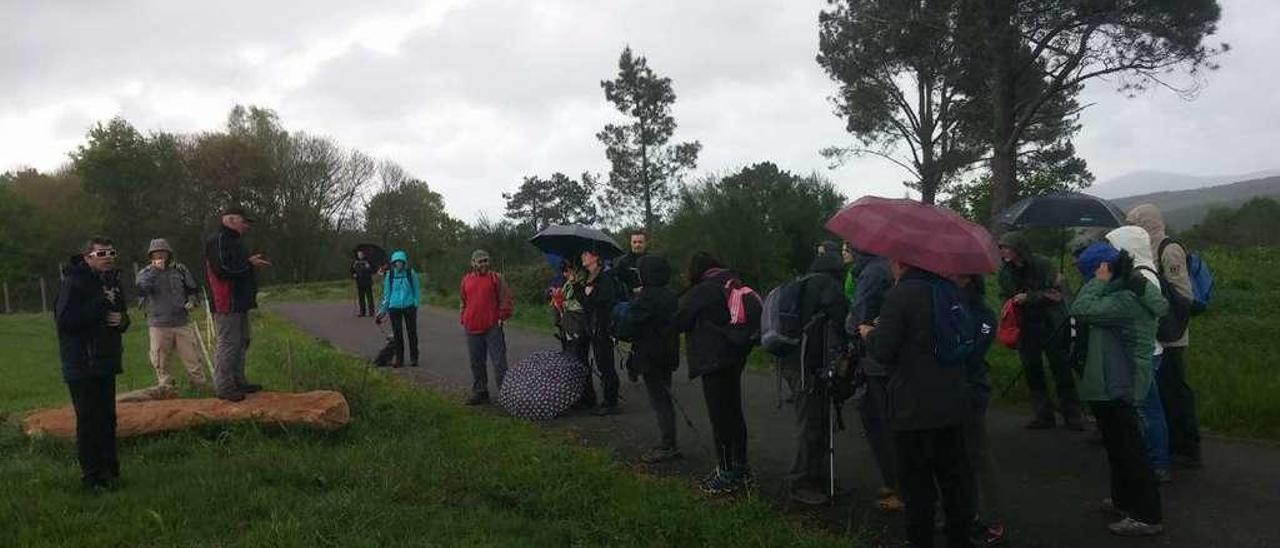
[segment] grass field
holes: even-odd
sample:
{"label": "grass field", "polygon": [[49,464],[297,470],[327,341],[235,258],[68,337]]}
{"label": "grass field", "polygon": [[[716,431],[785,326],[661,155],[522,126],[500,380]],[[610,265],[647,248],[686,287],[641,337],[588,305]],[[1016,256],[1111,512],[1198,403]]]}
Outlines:
{"label": "grass field", "polygon": [[[5,495],[0,498],[0,546],[606,546],[683,546],[848,545],[852,540],[805,530],[752,497],[728,504],[701,500],[681,481],[637,476],[611,461],[606,452],[580,448],[534,425],[462,408],[456,403],[370,370],[361,362],[307,336],[271,315],[257,316],[249,366],[250,376],[275,390],[337,389],[350,400],[354,423],[337,433],[240,425],[208,428],[121,442],[123,485],[118,491],[93,496],[80,490],[72,443],[24,438],[15,425],[22,410],[68,402],[59,376],[51,318],[39,315],[0,316],[0,348],[4,348],[6,382],[0,384],[0,479]],[[145,329],[135,329],[127,336],[125,374],[120,380],[121,389],[150,385],[151,373],[145,361]]]}

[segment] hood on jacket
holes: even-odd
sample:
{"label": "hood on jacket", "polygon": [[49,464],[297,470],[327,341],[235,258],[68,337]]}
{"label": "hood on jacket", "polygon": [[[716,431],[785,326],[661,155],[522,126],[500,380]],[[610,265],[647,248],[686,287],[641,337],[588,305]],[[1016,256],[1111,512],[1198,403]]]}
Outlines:
{"label": "hood on jacket", "polygon": [[157,251],[165,251],[170,254],[170,258],[172,260],[173,250],[169,243],[164,238],[157,238],[150,241],[147,252],[148,256]]}
{"label": "hood on jacket", "polygon": [[1106,238],[1115,248],[1128,253],[1133,260],[1133,267],[1147,267],[1141,271],[1146,279],[1158,287],[1160,283],[1155,273],[1156,267],[1153,257],[1150,238],[1147,231],[1137,226],[1124,226],[1107,233]]}
{"label": "hood on jacket", "polygon": [[1141,204],[1130,210],[1126,216],[1126,221],[1145,230],[1149,237],[1151,244],[1158,245],[1166,238],[1166,227],[1161,210],[1153,204]]}
{"label": "hood on jacket", "polygon": [[82,254],[70,255],[68,262],[61,267],[61,274],[64,276],[75,274],[82,272],[91,272],[92,270],[88,265]]}
{"label": "hood on jacket", "polygon": [[1025,263],[1031,261],[1033,254],[1030,241],[1025,235],[1020,232],[1008,232],[1003,235],[999,242],[999,247],[1003,247],[1010,248],[1017,252],[1021,260]]}
{"label": "hood on jacket", "polygon": [[834,251],[826,250],[815,258],[810,266],[810,272],[830,274],[838,278],[842,276],[844,268],[842,256],[838,248]]}
{"label": "hood on jacket", "polygon": [[671,279],[672,269],[668,261],[660,256],[646,254],[639,257],[637,264],[637,268],[641,287],[659,287],[668,285]]}
{"label": "hood on jacket", "polygon": [[406,263],[406,266],[408,266],[408,262],[407,253],[402,250],[397,250],[392,253],[391,257],[390,262],[393,263],[397,261],[402,261]]}

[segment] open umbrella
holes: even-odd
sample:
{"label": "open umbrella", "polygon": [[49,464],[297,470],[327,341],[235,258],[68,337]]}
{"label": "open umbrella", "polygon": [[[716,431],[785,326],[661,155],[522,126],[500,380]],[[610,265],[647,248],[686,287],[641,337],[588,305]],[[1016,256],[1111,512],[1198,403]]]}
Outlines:
{"label": "open umbrella", "polygon": [[354,257],[358,252],[363,251],[366,259],[375,270],[387,262],[387,254],[383,248],[375,244],[366,243],[356,245],[352,252]]}
{"label": "open umbrella", "polygon": [[514,416],[530,420],[550,420],[562,414],[580,399],[589,373],[586,367],[581,361],[560,351],[548,350],[530,353],[508,370],[504,377],[497,401],[500,406]]}
{"label": "open umbrella", "polygon": [[577,257],[581,252],[589,250],[596,251],[603,259],[610,259],[621,256],[624,252],[610,237],[601,230],[581,225],[553,225],[541,231],[529,240],[534,246],[545,253],[552,253],[566,258]]}
{"label": "open umbrella", "polygon": [[855,248],[863,252],[896,259],[925,270],[941,275],[982,274],[994,272],[999,264],[997,247],[990,233],[983,227],[967,220],[954,212],[941,207],[905,199],[891,199],[869,196],[847,205],[830,218],[825,225],[826,229],[844,238]]}
{"label": "open umbrella", "polygon": [[1107,200],[1083,193],[1072,192],[1028,197],[1016,203],[997,215],[996,220],[1002,225],[1010,229],[1094,227],[1107,228],[1116,228],[1124,225],[1125,214],[1117,207]]}

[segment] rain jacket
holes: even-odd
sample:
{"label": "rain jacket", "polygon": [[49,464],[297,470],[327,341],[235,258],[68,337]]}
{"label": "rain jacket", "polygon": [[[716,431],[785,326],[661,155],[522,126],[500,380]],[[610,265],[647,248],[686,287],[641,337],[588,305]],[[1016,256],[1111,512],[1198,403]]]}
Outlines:
{"label": "rain jacket", "polygon": [[[810,266],[811,275],[804,283],[799,301],[798,312],[802,325],[807,325],[816,314],[825,314],[825,320],[814,323],[805,333],[804,354],[804,372],[814,374],[829,365],[829,359],[839,354],[845,347],[847,340],[844,324],[849,308],[849,303],[844,297],[842,280],[844,273],[842,258],[838,250],[825,252],[815,258]],[[795,368],[799,366],[799,351],[793,358],[782,361],[785,367]]]}
{"label": "rain jacket", "polygon": [[636,334],[632,347],[633,362],[642,373],[646,372],[677,369],[679,361],[679,336],[675,323],[679,303],[675,292],[669,287],[672,271],[669,263],[664,258],[653,255],[642,255],[637,262],[637,280],[640,285],[640,292],[632,303],[625,317]]}
{"label": "rain jacket", "polygon": [[730,271],[722,268],[711,268],[699,276],[699,282],[689,289],[681,302],[676,318],[677,330],[687,334],[685,341],[689,376],[692,380],[704,374],[715,372],[743,361],[748,351],[736,346],[728,339],[726,330],[730,320],[727,298],[723,287],[730,280],[738,277]]}
{"label": "rain jacket", "polygon": [[372,281],[374,270],[373,266],[368,260],[362,259],[355,259],[352,264],[350,271],[356,281],[358,287],[363,288],[367,288],[372,286]]}
{"label": "rain jacket", "polygon": [[[61,369],[64,380],[69,382],[93,378],[109,377],[122,373],[122,334],[129,328],[126,299],[119,282],[120,272],[96,273],[85,262],[82,256],[73,256],[69,264],[63,267],[63,276],[55,305],[55,319],[59,343]],[[107,312],[119,312],[122,316],[122,323],[116,327],[106,326]]]}
{"label": "rain jacket", "polygon": [[178,327],[187,325],[189,321],[187,303],[194,300],[198,290],[198,286],[193,276],[185,266],[170,259],[163,270],[157,269],[149,265],[137,273],[136,284],[139,295],[144,299],[144,305],[149,327]]}
{"label": "rain jacket", "polygon": [[383,311],[413,308],[417,308],[420,304],[421,277],[409,265],[405,251],[397,250],[391,256],[392,265],[397,261],[403,261],[406,265],[403,270],[398,270],[393,267],[387,270],[383,283],[383,296],[381,306]]}
{"label": "rain jacket", "polygon": [[[846,323],[846,332],[851,336],[857,336],[859,324],[872,324],[879,315],[886,294],[893,286],[893,277],[887,258],[868,256],[865,264],[860,268],[856,288],[855,296]],[[859,364],[864,374],[870,376],[884,376],[888,373],[884,367],[869,356],[864,356]]]}
{"label": "rain jacket", "polygon": [[510,289],[501,275],[492,271],[482,273],[472,270],[465,275],[460,283],[460,294],[462,302],[462,310],[460,316],[460,323],[468,334],[476,335],[486,333],[494,327],[511,318],[514,312],[514,300]]}
{"label": "rain jacket", "polygon": [[[1192,284],[1187,267],[1187,250],[1180,244],[1175,243],[1165,246],[1163,255],[1155,259],[1155,267],[1176,292],[1190,300],[1194,300]],[[1167,239],[1166,228],[1161,211],[1157,206],[1150,204],[1141,204],[1128,212],[1126,221],[1145,230],[1149,237],[1152,257],[1159,252],[1160,245]],[[1178,341],[1163,344],[1167,347],[1185,347],[1189,345],[1189,327]]]}
{"label": "rain jacket", "polygon": [[1121,400],[1137,405],[1143,401],[1149,392],[1152,380],[1152,359],[1156,345],[1155,339],[1159,317],[1166,313],[1168,305],[1158,288],[1144,277],[1131,275],[1129,279],[1113,279],[1109,283],[1095,278],[1084,285],[1071,305],[1071,314],[1089,327],[1089,334],[1085,366],[1078,389],[1081,400],[1094,402]]}
{"label": "rain jacket", "polygon": [[[1002,246],[1010,247],[1017,251],[1023,262],[1020,267],[1005,261],[998,275],[1001,299],[1007,300],[1020,293],[1027,293],[1027,298],[1022,307],[1022,316],[1024,325],[1023,336],[1035,333],[1043,335],[1058,333],[1067,319],[1065,303],[1052,301],[1045,296],[1049,291],[1059,289],[1055,283],[1056,273],[1050,260],[1031,251],[1029,243],[1021,234],[1009,233],[1000,242]],[[1033,329],[1025,328],[1030,324],[1036,324]]]}
{"label": "rain jacket", "polygon": [[217,232],[205,241],[206,272],[209,290],[208,294],[212,311],[219,314],[238,313],[245,313],[257,306],[256,297],[258,289],[255,270],[248,259],[249,255],[238,232],[221,225]]}
{"label": "rain jacket", "polygon": [[970,414],[969,393],[966,389],[966,367],[943,366],[934,355],[933,292],[929,279],[934,275],[912,269],[886,295],[880,315],[880,324],[866,337],[867,350],[874,359],[884,365],[888,373],[886,409],[889,427],[896,431],[926,430],[960,425]]}

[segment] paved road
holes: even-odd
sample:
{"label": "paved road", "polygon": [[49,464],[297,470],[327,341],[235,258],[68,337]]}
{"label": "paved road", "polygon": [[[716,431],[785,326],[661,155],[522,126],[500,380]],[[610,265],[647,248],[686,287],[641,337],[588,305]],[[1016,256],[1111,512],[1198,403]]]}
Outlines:
{"label": "paved road", "polygon": [[[990,437],[1003,492],[1011,540],[1018,546],[1086,547],[1135,546],[1214,547],[1280,547],[1280,449],[1234,441],[1205,439],[1205,470],[1176,472],[1175,483],[1162,488],[1167,534],[1154,539],[1120,539],[1105,532],[1109,518],[1095,507],[1108,493],[1106,456],[1100,447],[1087,443],[1084,435],[1061,430],[1029,432],[1020,427],[1029,417],[1009,409],[993,409],[989,417]],[[791,462],[794,426],[789,406],[778,410],[774,376],[751,371],[744,377],[752,465],[761,479],[761,489],[784,511],[822,520],[835,530],[858,531],[891,544],[901,531],[900,515],[885,516],[871,508],[878,479],[855,415],[846,410],[849,429],[838,437],[838,479],[852,493],[833,506],[812,510],[785,502],[781,477]],[[427,307],[421,312],[419,321],[423,366],[384,371],[462,397],[471,386],[463,335],[455,312]],[[623,377],[621,415],[609,417],[574,415],[552,421],[546,427],[574,431],[588,445],[611,448],[619,461],[631,463],[658,438],[642,385],[630,383]],[[278,304],[271,308],[310,333],[358,356],[373,357],[383,339],[370,320],[352,317],[352,307],[345,303]],[[673,392],[695,427],[681,424],[680,441],[685,460],[651,468],[651,472],[692,477],[715,467],[700,386],[687,380],[682,367]],[[557,347],[550,335],[508,327],[507,336],[511,364],[535,350]]]}

